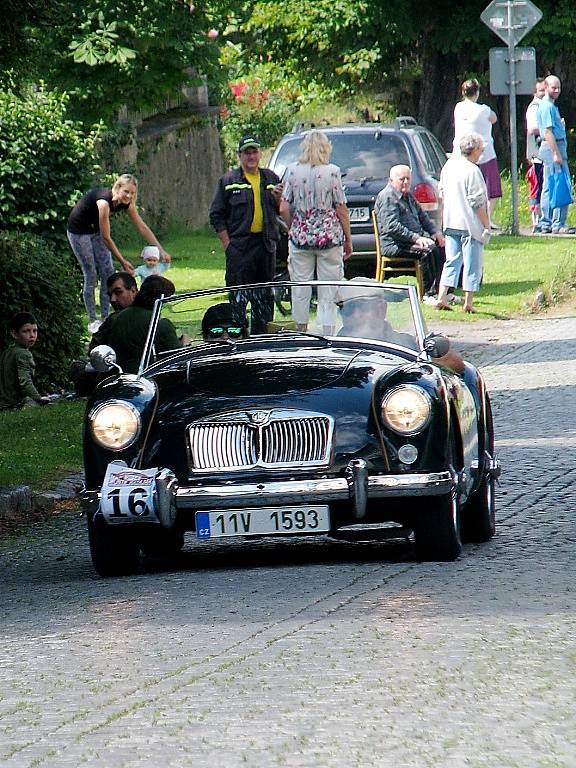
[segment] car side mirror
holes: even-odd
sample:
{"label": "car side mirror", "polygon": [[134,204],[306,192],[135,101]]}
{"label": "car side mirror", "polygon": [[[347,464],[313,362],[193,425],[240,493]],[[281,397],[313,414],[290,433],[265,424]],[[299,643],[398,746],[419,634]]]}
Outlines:
{"label": "car side mirror", "polygon": [[439,358],[445,356],[448,352],[450,348],[450,342],[448,338],[439,334],[437,335],[431,335],[426,338],[424,342],[424,349],[432,358]]}
{"label": "car side mirror", "polygon": [[104,373],[115,369],[122,373],[121,369],[116,362],[116,354],[113,348],[107,345],[102,344],[95,347],[90,353],[90,360],[91,364],[96,371]]}

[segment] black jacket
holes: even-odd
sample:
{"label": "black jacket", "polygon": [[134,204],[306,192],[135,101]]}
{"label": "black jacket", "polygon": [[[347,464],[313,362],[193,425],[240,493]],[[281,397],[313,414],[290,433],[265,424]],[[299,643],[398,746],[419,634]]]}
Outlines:
{"label": "black jacket", "polygon": [[[245,176],[241,167],[229,171],[220,178],[210,208],[209,216],[211,224],[217,233],[227,229],[231,240],[250,235],[250,230],[254,214],[254,200],[252,188]],[[271,251],[275,250],[279,235],[277,218],[278,212],[278,204],[272,194],[272,188],[281,181],[274,172],[268,169],[259,168],[261,181],[260,187],[263,216],[263,239],[266,248]]]}
{"label": "black jacket", "polygon": [[410,192],[406,195],[399,194],[389,183],[378,195],[375,204],[375,209],[379,227],[381,248],[384,255],[394,255],[400,250],[407,249],[416,242],[419,236],[426,236],[430,237],[436,233],[435,225]]}

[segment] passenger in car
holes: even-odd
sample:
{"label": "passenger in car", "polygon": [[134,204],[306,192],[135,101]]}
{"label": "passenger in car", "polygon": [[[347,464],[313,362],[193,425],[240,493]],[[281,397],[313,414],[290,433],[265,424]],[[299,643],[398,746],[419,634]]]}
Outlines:
{"label": "passenger in car", "polygon": [[421,260],[424,277],[424,288],[425,296],[434,297],[439,289],[439,279],[445,259],[444,250],[444,237],[441,232],[437,232],[434,223],[411,192],[411,169],[406,165],[394,165],[390,171],[390,178],[386,187],[378,194],[375,204],[375,210],[378,223],[382,253],[388,256],[415,256]]}
{"label": "passenger in car", "polygon": [[223,343],[233,342],[240,339],[244,339],[248,337],[248,329],[246,319],[235,317],[232,304],[225,302],[211,306],[207,309],[202,320],[202,331],[203,339],[208,342]]}

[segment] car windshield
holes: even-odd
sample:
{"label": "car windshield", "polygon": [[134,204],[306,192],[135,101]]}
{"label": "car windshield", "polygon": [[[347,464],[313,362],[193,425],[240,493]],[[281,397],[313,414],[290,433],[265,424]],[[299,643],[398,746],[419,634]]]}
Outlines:
{"label": "car windshield", "polygon": [[155,343],[151,344],[151,331],[140,369],[171,354],[179,347],[165,340],[182,336],[182,343],[190,348],[211,345],[216,349],[235,347],[257,337],[301,337],[305,343],[306,336],[360,340],[383,343],[415,352],[421,351],[426,331],[414,287],[380,283],[356,279],[334,283],[315,282],[295,284],[286,282],[229,289],[199,291],[163,299],[157,304],[153,317]]}
{"label": "car windshield", "polygon": [[[367,132],[351,132],[328,135],[332,146],[330,161],[340,168],[345,181],[355,180],[359,181],[367,178],[388,179],[391,166],[398,164],[411,165],[406,145],[400,135],[375,129]],[[303,136],[287,140],[280,148],[274,162],[274,171],[281,177],[288,165],[297,161],[300,153],[299,149]]]}

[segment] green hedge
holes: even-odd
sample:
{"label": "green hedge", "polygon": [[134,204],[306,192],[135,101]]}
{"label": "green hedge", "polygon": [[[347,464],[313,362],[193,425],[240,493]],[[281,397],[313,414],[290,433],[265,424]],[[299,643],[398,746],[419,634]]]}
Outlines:
{"label": "green hedge", "polygon": [[56,388],[70,388],[68,373],[70,361],[82,354],[84,330],[82,320],[83,307],[81,301],[82,278],[70,250],[57,248],[50,242],[38,236],[13,232],[0,232],[0,274],[2,278],[0,309],[0,346],[4,346],[11,340],[6,328],[8,320],[18,311],[30,311],[36,316],[39,326],[39,336],[33,352],[37,367],[36,379],[39,390],[45,392],[52,391]]}
{"label": "green hedge", "polygon": [[98,169],[95,150],[98,129],[85,136],[82,126],[66,118],[67,95],[49,91],[41,85],[36,89],[20,94],[9,89],[0,93],[0,230],[19,230],[49,237],[63,238],[70,209],[80,196],[92,186]]}

